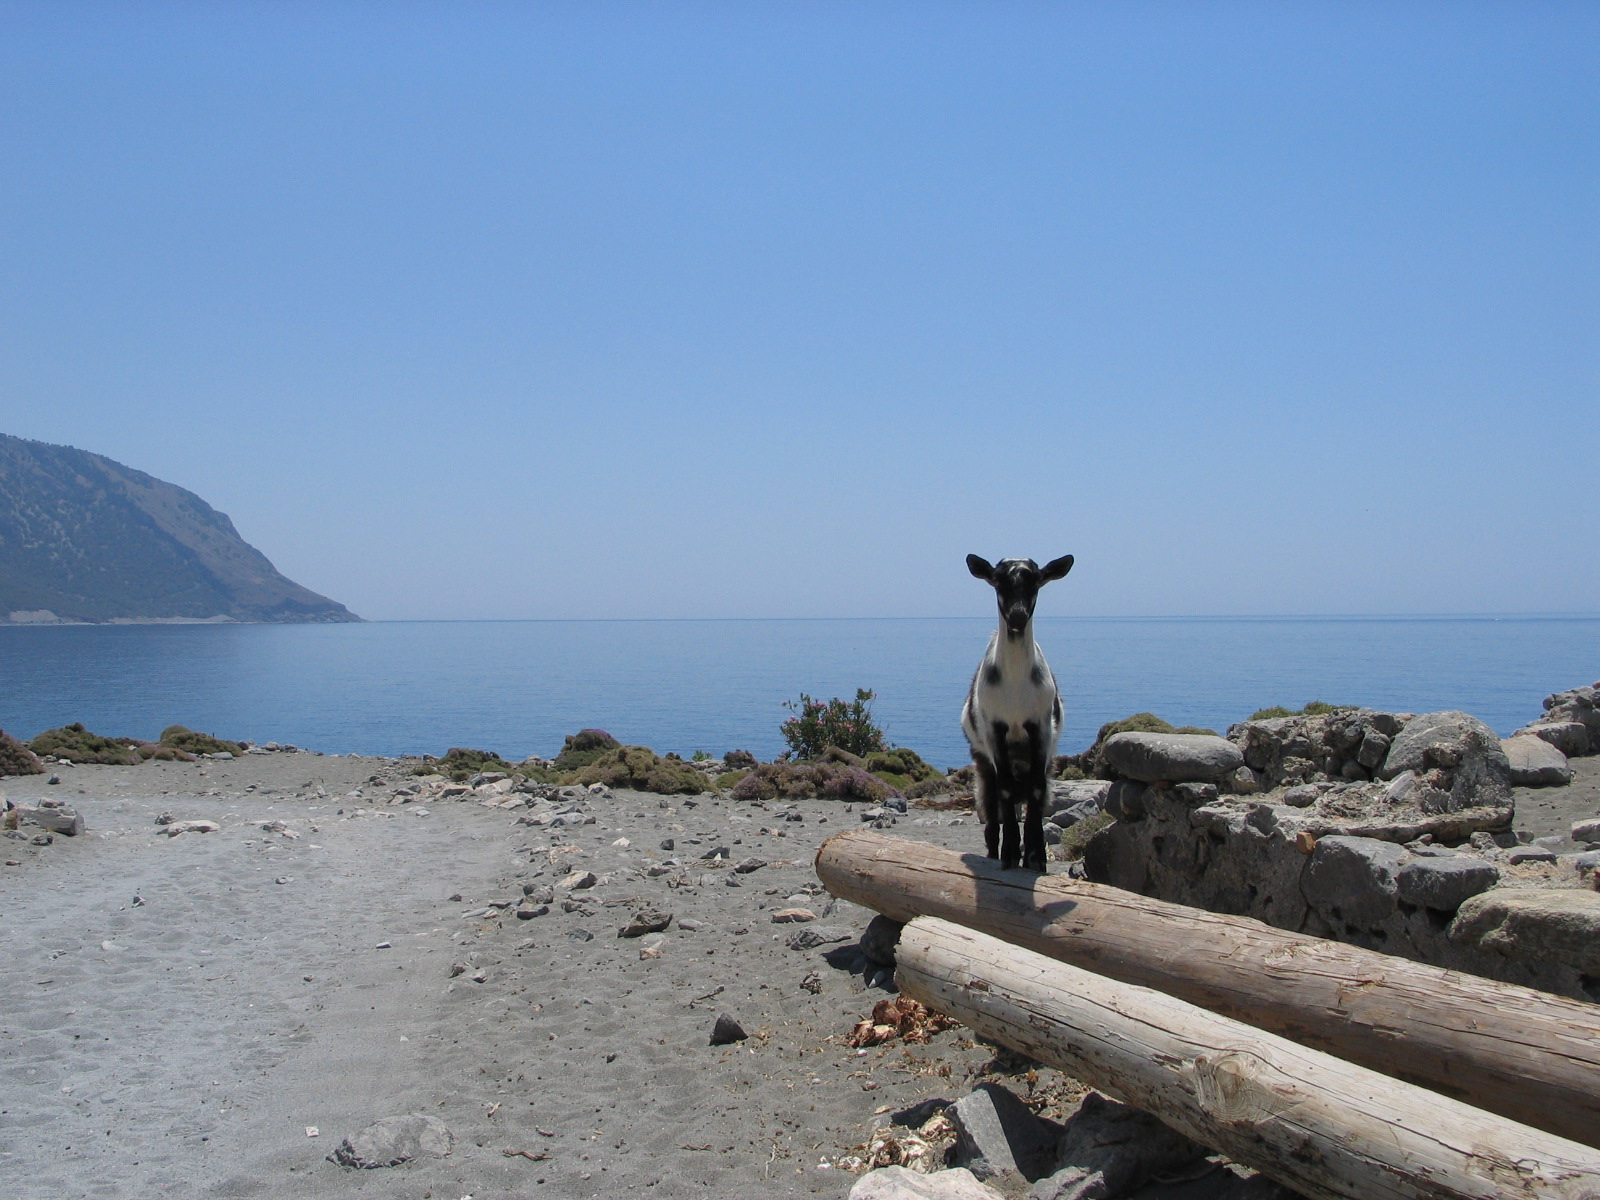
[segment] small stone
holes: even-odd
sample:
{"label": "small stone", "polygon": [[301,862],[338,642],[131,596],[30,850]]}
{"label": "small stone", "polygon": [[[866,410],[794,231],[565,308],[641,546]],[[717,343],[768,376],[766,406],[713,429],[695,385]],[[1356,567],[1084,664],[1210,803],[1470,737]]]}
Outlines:
{"label": "small stone", "polygon": [[660,943],[641,946],[638,957],[642,960],[649,960],[660,959],[662,956],[662,947]]}
{"label": "small stone", "polygon": [[376,944],[375,949],[387,949],[392,948],[392,943],[388,941],[383,941]]}
{"label": "small stone", "polygon": [[1570,831],[1571,840],[1578,843],[1600,843],[1600,817],[1582,819],[1572,823]]}
{"label": "small stone", "polygon": [[547,915],[550,911],[550,906],[546,904],[535,905],[524,903],[515,909],[515,916],[520,920],[528,920]]}
{"label": "small stone", "polygon": [[684,918],[678,921],[678,928],[683,931],[692,932],[698,931],[703,928],[703,924],[699,919],[693,918]]}
{"label": "small stone", "polygon": [[592,933],[581,928],[573,928],[566,935],[569,939],[578,942],[585,942],[592,941],[594,937]]}
{"label": "small stone", "polygon": [[421,1114],[384,1118],[344,1141],[328,1160],[346,1167],[360,1169],[371,1169],[392,1167],[419,1157],[446,1157],[451,1153],[456,1138],[438,1118]]}
{"label": "small stone", "polygon": [[734,866],[734,871],[739,874],[750,874],[768,865],[766,860],[755,857],[750,857],[742,860]]}
{"label": "small stone", "polygon": [[675,839],[669,837],[662,840],[659,848],[663,851],[672,852],[675,848]]}
{"label": "small stone", "polygon": [[854,935],[850,931],[836,927],[819,925],[811,925],[791,935],[785,943],[789,949],[797,951],[809,950],[821,945],[841,943],[850,941]]}
{"label": "small stone", "polygon": [[636,912],[628,923],[619,929],[618,937],[633,938],[663,931],[669,927],[673,919],[673,914],[653,908],[645,908]]}
{"label": "small stone", "polygon": [[747,1039],[748,1035],[740,1023],[731,1014],[723,1013],[717,1017],[710,1039],[710,1045],[715,1046],[733,1044]]}
{"label": "small stone", "polygon": [[54,840],[53,834],[40,834],[33,836],[30,840],[32,844],[38,846],[47,846],[52,844]]}
{"label": "small stone", "polygon": [[1528,863],[1552,863],[1556,861],[1556,854],[1551,850],[1535,847],[1527,847],[1520,849],[1512,850],[1509,855],[1509,862],[1513,865]]}
{"label": "small stone", "polygon": [[594,887],[598,882],[598,878],[593,872],[583,871],[574,871],[562,880],[557,886],[567,890],[584,890]]}
{"label": "small stone", "polygon": [[452,979],[466,972],[466,968],[463,964],[457,963],[453,963],[450,968],[449,975]]}
{"label": "small stone", "polygon": [[701,855],[701,860],[728,859],[732,856],[729,847],[725,846],[719,846]]}
{"label": "small stone", "polygon": [[815,913],[805,908],[793,907],[774,911],[771,916],[771,922],[776,923],[798,923],[815,921],[817,918]]}

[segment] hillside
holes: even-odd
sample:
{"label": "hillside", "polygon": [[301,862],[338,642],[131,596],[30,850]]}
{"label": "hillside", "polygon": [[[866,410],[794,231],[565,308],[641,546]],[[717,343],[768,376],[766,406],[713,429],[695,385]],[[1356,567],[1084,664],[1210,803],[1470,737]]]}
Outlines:
{"label": "hillside", "polygon": [[280,575],[267,558],[240,537],[229,518],[191,492],[93,453],[0,434],[0,623],[95,622],[172,619],[294,623],[359,621],[343,606]]}

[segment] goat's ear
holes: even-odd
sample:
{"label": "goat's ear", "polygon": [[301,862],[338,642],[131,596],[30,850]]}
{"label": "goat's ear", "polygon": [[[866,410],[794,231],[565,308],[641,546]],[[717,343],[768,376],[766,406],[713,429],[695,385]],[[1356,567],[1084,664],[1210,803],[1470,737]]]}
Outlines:
{"label": "goat's ear", "polygon": [[1041,570],[1041,582],[1047,582],[1063,578],[1070,570],[1074,564],[1074,556],[1068,555],[1047,563]]}
{"label": "goat's ear", "polygon": [[969,554],[966,558],[966,564],[971,574],[980,579],[993,582],[994,567],[986,560],[974,554]]}

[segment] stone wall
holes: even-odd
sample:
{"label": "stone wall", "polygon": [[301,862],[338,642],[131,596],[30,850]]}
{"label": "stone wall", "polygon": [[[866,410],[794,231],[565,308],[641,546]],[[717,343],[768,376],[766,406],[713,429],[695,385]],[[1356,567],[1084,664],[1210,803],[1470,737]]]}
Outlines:
{"label": "stone wall", "polygon": [[[1592,686],[1548,697],[1543,718],[1504,741],[1478,719],[1455,711],[1419,715],[1358,709],[1242,722],[1224,737],[1126,732],[1106,740],[1101,755],[1114,781],[1061,787],[1058,807],[1082,806],[1091,793],[1115,821],[1088,841],[1082,868],[1088,878],[1170,901],[1258,919],[1280,927],[1576,997],[1600,1000],[1600,895],[1594,891],[1600,847],[1563,854],[1545,845],[1527,845],[1514,831],[1513,786],[1566,784],[1574,777],[1568,758],[1600,750],[1600,712]],[[1578,823],[1573,834],[1600,842],[1600,827]]]}

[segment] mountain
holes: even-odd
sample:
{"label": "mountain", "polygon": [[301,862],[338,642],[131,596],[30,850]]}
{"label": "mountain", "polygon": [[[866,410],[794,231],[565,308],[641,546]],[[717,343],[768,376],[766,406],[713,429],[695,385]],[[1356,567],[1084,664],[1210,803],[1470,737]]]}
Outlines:
{"label": "mountain", "polygon": [[359,621],[343,606],[282,576],[266,557],[240,537],[229,518],[186,490],[90,452],[0,434],[0,623],[206,620],[294,623]]}

